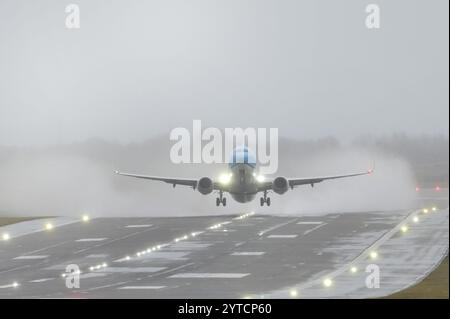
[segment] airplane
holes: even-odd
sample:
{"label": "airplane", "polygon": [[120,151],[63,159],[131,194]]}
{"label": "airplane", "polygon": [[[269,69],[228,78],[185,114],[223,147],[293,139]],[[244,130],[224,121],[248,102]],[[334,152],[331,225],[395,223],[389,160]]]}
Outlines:
{"label": "airplane", "polygon": [[175,187],[177,185],[188,186],[198,190],[202,195],[207,195],[215,191],[219,194],[216,200],[216,206],[226,206],[227,202],[223,195],[225,192],[229,193],[234,200],[240,203],[246,203],[253,200],[260,191],[263,195],[260,199],[260,206],[271,205],[271,201],[267,194],[272,191],[281,195],[287,192],[288,190],[301,185],[311,185],[312,188],[317,183],[327,180],[337,179],[372,174],[373,168],[366,171],[342,175],[323,176],[300,178],[288,178],[280,176],[270,180],[256,173],[257,167],[256,162],[256,158],[250,150],[246,147],[240,147],[233,150],[232,158],[229,163],[229,172],[220,176],[218,180],[214,180],[208,177],[202,177],[198,179],[175,178],[134,174],[116,171],[114,172],[119,175],[138,178],[165,182],[171,184]]}

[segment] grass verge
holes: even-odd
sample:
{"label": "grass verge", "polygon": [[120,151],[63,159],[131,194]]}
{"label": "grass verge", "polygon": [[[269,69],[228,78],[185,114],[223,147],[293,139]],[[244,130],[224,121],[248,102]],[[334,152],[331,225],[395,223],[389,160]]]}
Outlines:
{"label": "grass verge", "polygon": [[402,291],[396,293],[392,295],[385,297],[391,299],[449,299],[449,256],[447,255],[443,260],[439,266],[433,271],[423,280],[417,284]]}

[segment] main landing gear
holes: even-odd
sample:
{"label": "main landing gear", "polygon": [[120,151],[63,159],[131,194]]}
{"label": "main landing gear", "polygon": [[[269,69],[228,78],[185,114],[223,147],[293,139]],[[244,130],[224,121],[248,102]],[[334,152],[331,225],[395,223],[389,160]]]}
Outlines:
{"label": "main landing gear", "polygon": [[264,197],[261,197],[260,200],[260,205],[263,206],[264,206],[264,202],[265,204],[266,202],[267,206],[270,206],[271,202],[270,197],[267,197],[267,191],[264,191]]}
{"label": "main landing gear", "polygon": [[220,206],[221,203],[224,206],[226,206],[226,199],[227,198],[223,197],[223,191],[219,191],[219,196],[220,197],[216,198],[216,206]]}

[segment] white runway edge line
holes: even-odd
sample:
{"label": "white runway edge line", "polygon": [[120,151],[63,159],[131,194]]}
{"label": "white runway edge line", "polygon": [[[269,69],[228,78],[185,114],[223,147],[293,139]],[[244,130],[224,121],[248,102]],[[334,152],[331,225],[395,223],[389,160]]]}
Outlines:
{"label": "white runway edge line", "polygon": [[0,227],[0,233],[7,233],[10,235],[10,239],[16,238],[35,233],[44,232],[46,231],[44,225],[47,223],[52,223],[54,232],[58,227],[64,226],[75,223],[81,222],[81,219],[77,219],[68,217],[56,217],[54,218],[46,218],[45,221],[41,219],[37,219],[25,221],[21,222]]}
{"label": "white runway edge line", "polygon": [[251,274],[249,273],[180,273],[167,277],[170,278],[211,278],[232,279],[236,279],[245,277]]}
{"label": "white runway edge line", "polygon": [[[365,249],[354,259],[348,263],[339,268],[334,271],[332,271],[325,276],[328,278],[333,279],[342,274],[347,273],[351,265],[356,265],[367,259],[371,251],[375,251],[393,236],[398,233],[405,222],[411,221],[413,217],[422,212],[422,208],[417,210],[413,211],[397,224],[394,228],[387,232],[381,237],[377,240],[371,245]],[[296,289],[301,291],[307,288],[318,285],[322,285],[324,276],[323,273],[319,278],[313,279],[303,284],[296,285]],[[291,288],[284,288],[277,291],[285,291]],[[269,296],[271,293],[275,293],[270,291]]]}

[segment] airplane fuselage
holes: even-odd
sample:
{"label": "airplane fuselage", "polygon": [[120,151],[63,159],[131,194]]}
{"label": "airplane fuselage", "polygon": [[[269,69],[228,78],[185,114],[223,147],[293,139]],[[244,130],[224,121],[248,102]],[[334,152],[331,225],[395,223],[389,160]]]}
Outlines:
{"label": "airplane fuselage", "polygon": [[237,163],[235,164],[231,164],[230,170],[233,178],[231,180],[229,186],[229,193],[233,199],[240,203],[244,203],[252,201],[255,197],[258,191],[255,171],[255,167],[251,164],[247,163]]}

